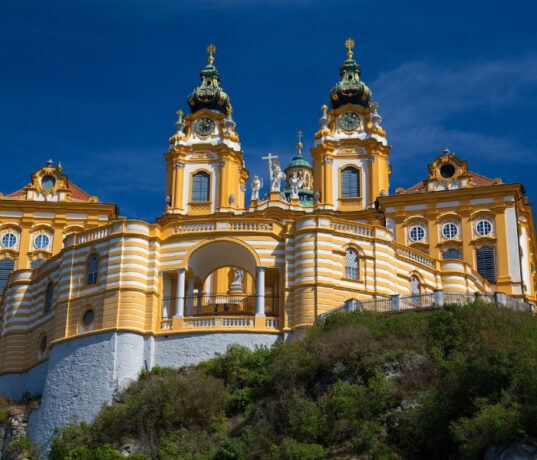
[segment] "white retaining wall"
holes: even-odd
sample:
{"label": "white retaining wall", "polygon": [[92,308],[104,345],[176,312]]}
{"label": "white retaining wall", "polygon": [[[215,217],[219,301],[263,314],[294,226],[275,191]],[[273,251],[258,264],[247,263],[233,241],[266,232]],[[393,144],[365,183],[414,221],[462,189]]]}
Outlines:
{"label": "white retaining wall", "polygon": [[74,416],[79,421],[92,421],[105,403],[111,401],[116,391],[135,379],[144,367],[150,368],[154,366],[173,367],[195,364],[212,357],[217,352],[224,353],[229,345],[237,344],[253,348],[257,346],[272,346],[279,338],[277,334],[245,333],[216,333],[177,335],[160,338],[129,333],[104,333],[71,340],[55,345],[50,352],[48,361],[23,374],[11,374],[0,376],[0,394],[5,394],[14,399],[20,398],[25,391],[34,394],[42,394],[41,407],[31,414],[28,429],[31,439],[41,444],[44,452],[48,451],[55,429],[72,421]]}

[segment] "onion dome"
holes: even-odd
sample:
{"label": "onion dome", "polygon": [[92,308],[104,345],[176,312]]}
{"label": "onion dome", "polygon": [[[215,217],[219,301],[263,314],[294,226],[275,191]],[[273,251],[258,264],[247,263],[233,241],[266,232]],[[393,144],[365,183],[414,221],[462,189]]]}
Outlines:
{"label": "onion dome", "polygon": [[207,49],[209,56],[208,60],[209,64],[200,72],[201,84],[189,95],[187,101],[192,114],[202,109],[209,109],[226,115],[231,112],[231,106],[228,95],[219,87],[220,75],[217,69],[213,64],[214,60],[213,54],[216,50],[215,46],[211,44]]}
{"label": "onion dome", "polygon": [[370,90],[360,79],[361,69],[357,62],[352,59],[353,54],[352,49],[354,46],[354,41],[350,38],[344,43],[348,49],[347,53],[348,59],[344,61],[340,69],[341,81],[336,84],[330,92],[330,104],[333,110],[350,103],[365,108],[370,107],[372,94]]}

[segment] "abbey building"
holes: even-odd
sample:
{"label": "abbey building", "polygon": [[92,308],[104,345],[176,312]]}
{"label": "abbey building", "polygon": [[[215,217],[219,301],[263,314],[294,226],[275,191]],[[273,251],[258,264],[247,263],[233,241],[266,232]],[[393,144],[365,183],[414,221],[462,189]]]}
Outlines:
{"label": "abbey building", "polygon": [[164,211],[155,224],[118,217],[115,205],[103,203],[74,185],[58,165],[49,163],[31,175],[31,183],[17,191],[0,197],[0,392],[17,398],[25,391],[42,394],[42,405],[30,425],[32,437],[47,444],[56,426],[69,422],[73,414],[84,420],[92,418],[118,387],[145,367],[189,365],[224,349],[231,343],[270,345],[280,337],[311,325],[318,316],[352,301],[356,306],[375,300],[389,304],[394,297],[417,299],[438,293],[490,295],[497,292],[528,304],[536,304],[536,244],[533,214],[521,184],[505,184],[470,171],[465,161],[446,150],[433,153],[423,181],[408,188],[390,189],[390,148],[372,93],[363,81],[349,43],[348,57],[340,67],[340,79],[328,94],[330,106],[323,106],[310,157],[299,142],[297,152],[289,165],[281,165],[275,155],[266,155],[271,177],[268,184],[249,172],[228,95],[223,91],[210,47],[209,62],[201,72],[201,82],[188,97],[189,115],[180,112],[164,158],[166,165]]}

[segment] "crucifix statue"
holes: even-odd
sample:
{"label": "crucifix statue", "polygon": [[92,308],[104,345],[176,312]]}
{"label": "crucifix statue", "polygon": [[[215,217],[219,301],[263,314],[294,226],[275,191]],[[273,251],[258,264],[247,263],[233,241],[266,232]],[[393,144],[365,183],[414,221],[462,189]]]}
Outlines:
{"label": "crucifix statue", "polygon": [[273,156],[270,152],[267,157],[262,157],[263,160],[268,160],[269,164],[269,174],[271,186],[271,191],[275,191],[279,192],[281,185],[281,181],[285,179],[286,175],[281,170],[279,162],[275,160],[279,157]]}

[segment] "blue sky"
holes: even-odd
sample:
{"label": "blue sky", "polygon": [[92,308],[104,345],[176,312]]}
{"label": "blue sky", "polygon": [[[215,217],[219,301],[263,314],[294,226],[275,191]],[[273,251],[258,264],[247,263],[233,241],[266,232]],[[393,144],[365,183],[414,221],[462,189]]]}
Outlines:
{"label": "blue sky", "polygon": [[186,97],[199,82],[199,72],[206,62],[205,47],[210,43],[217,45],[216,64],[234,108],[234,116],[250,174],[266,174],[267,167],[259,158],[269,152],[279,155],[284,165],[294,156],[297,130],[303,130],[306,151],[311,147],[322,104],[328,103],[328,93],[339,78],[339,67],[345,58],[344,40],[350,35],[356,42],[355,57],[362,68],[362,78],[373,91],[391,147],[391,189],[411,186],[427,175],[427,167],[447,146],[468,163],[471,170],[507,182],[524,182],[531,201],[537,200],[537,28],[537,7],[533,1],[456,1],[444,2],[273,0],[251,2],[244,0],[106,0],[50,1],[0,0],[0,151],[4,166],[0,171],[0,192],[9,193],[29,183],[29,174],[45,164],[47,158],[62,162],[69,179],[103,201],[118,203],[122,215],[152,221],[163,212],[165,169],[163,156],[179,108],[187,109]]}

